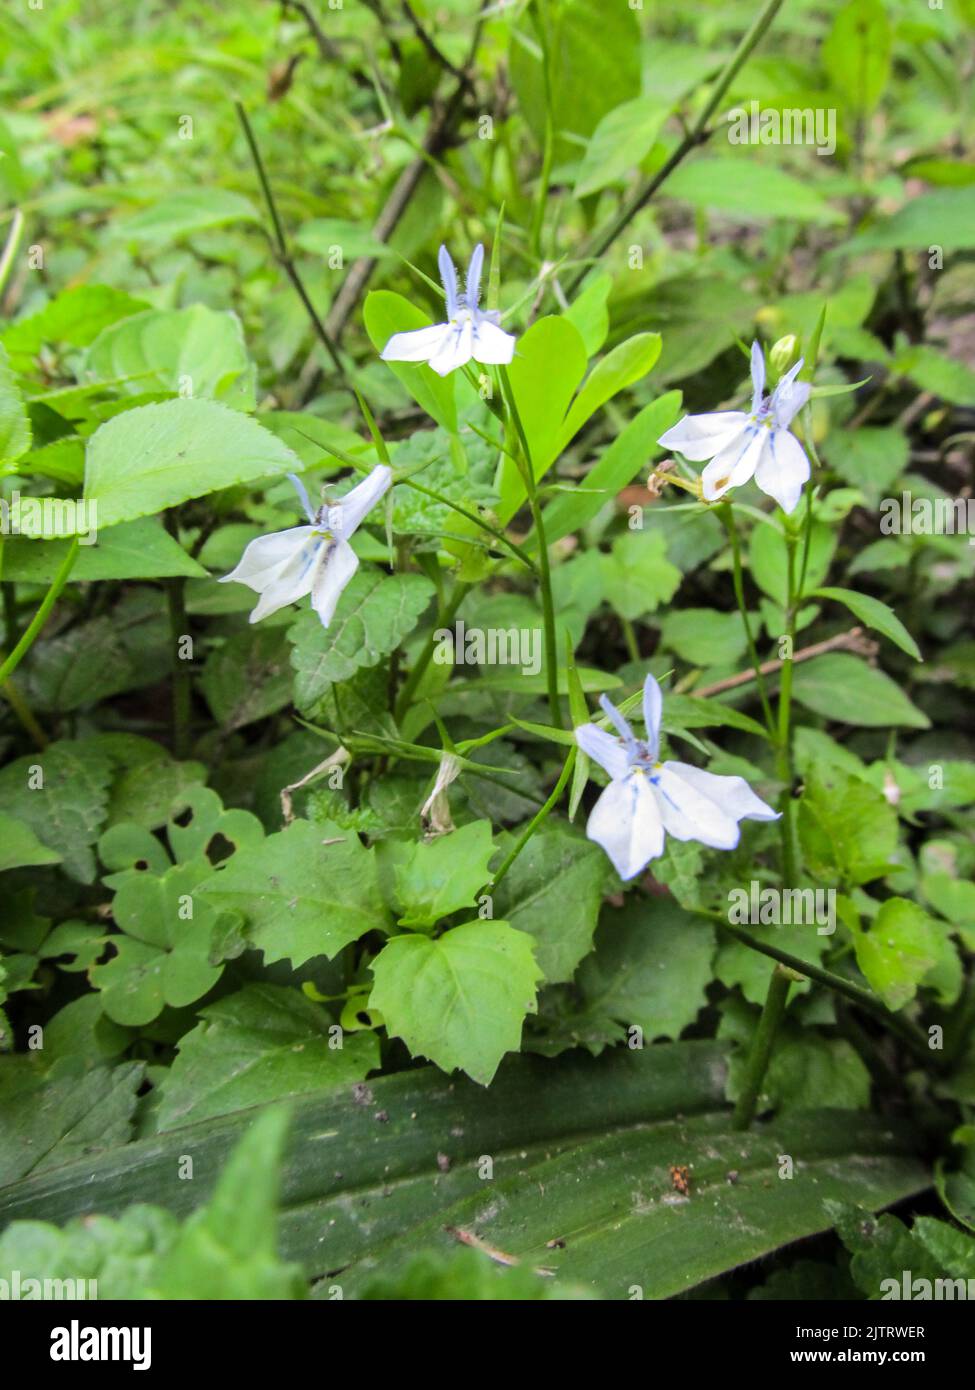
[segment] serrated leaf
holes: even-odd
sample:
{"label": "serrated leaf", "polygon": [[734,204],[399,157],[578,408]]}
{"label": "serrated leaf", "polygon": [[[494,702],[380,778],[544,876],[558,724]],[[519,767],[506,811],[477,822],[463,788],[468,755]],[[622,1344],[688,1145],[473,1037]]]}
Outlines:
{"label": "serrated leaf", "polygon": [[60,863],[62,856],[55,850],[42,843],[29,825],[10,815],[0,813],[0,871],[21,866],[31,866]]}
{"label": "serrated leaf", "polygon": [[392,844],[395,899],[400,911],[399,924],[411,929],[426,929],[432,927],[441,919],[461,909],[475,906],[478,894],[490,878],[488,865],[495,851],[490,821],[478,820],[428,843],[416,842],[406,846]]}
{"label": "serrated leaf", "polygon": [[401,935],[389,941],[371,965],[375,981],[369,1004],[381,1011],[390,1035],[400,1036],[415,1056],[427,1057],[448,1073],[458,1067],[484,1086],[490,1083],[505,1052],[518,1050],[524,1017],[536,1009],[536,987],[542,973],[534,959],[531,938],[500,921],[476,921],[454,928],[435,940],[419,935]]}
{"label": "serrated leaf", "polygon": [[892,1011],[901,1008],[914,997],[918,986],[939,959],[941,948],[936,926],[922,908],[910,900],[896,897],[885,900],[869,929],[855,933],[854,942],[858,965],[872,987]]}
{"label": "serrated leaf", "polygon": [[26,408],[18,387],[15,374],[12,370],[6,350],[0,344],[0,471],[7,465],[11,465],[29,450],[31,443],[31,428]]}
{"label": "serrated leaf", "polygon": [[249,360],[239,319],[230,311],[216,311],[203,304],[195,304],[179,310],[148,310],[105,328],[88,349],[87,370],[105,381],[120,381],[122,393],[170,392],[199,399],[216,399],[240,409],[254,409],[254,371]]}
{"label": "serrated leaf", "polygon": [[111,759],[82,742],[64,740],[50,745],[42,751],[18,759],[0,771],[0,809],[27,824],[41,842],[61,855],[66,873],[82,883],[91,883],[95,876],[95,861],[90,847],[95,843],[106,818],[109,787],[115,771]]}

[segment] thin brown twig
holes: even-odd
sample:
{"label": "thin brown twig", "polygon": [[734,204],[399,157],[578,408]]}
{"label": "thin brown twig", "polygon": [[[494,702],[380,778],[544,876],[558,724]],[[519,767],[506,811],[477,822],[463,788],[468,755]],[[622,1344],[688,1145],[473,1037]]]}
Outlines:
{"label": "thin brown twig", "polygon": [[[878,644],[865,636],[861,627],[855,627],[846,632],[841,633],[795,652],[791,660],[793,665],[806,661],[830,651],[844,650],[868,657],[876,654]],[[700,698],[709,697],[750,683],[756,679],[756,673],[752,668],[689,692]],[[759,669],[763,676],[775,674],[786,664],[784,660],[776,659],[762,663]]]}

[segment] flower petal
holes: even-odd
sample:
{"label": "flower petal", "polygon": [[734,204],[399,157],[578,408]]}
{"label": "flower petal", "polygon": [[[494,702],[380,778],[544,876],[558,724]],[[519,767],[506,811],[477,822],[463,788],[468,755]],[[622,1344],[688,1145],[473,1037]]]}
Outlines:
{"label": "flower petal", "polygon": [[308,539],[294,551],[283,566],[279,567],[271,581],[263,586],[259,602],[251,612],[249,622],[255,623],[284,607],[302,598],[311,591],[328,542],[321,533],[307,527],[311,534]]}
{"label": "flower petal", "polygon": [[754,473],[768,442],[769,431],[763,426],[753,426],[710,462],[702,472],[703,497],[709,501],[717,500],[732,487],[740,486],[749,481]]}
{"label": "flower petal", "polygon": [[677,773],[680,778],[723,809],[726,814],[737,820],[746,818],[767,821],[779,819],[779,814],[758,797],[746,781],[740,777],[714,774],[692,765],[679,762],[668,762],[665,767]]}
{"label": "flower petal", "polygon": [[659,684],[649,673],[645,679],[643,691],[643,713],[647,734],[647,745],[650,758],[655,759],[658,751],[663,697]]}
{"label": "flower petal", "polygon": [[748,416],[742,411],[723,411],[686,416],[658,439],[657,443],[666,448],[678,451],[691,461],[698,462],[708,459],[719,453],[740,436],[748,422]]}
{"label": "flower petal", "polygon": [[337,502],[329,507],[328,516],[329,529],[337,539],[346,539],[354,533],[366,515],[388,490],[392,482],[392,468],[380,463],[359,483]]}
{"label": "flower petal", "polygon": [[591,722],[575,728],[576,740],[581,749],[607,772],[611,778],[618,779],[625,776],[629,767],[629,757],[627,748],[621,741]]}
{"label": "flower petal", "polygon": [[456,314],[458,307],[458,280],[455,266],[445,245],[441,244],[438,254],[438,265],[445,293],[447,317],[451,319]]}
{"label": "flower petal", "polygon": [[481,277],[484,257],[484,250],[483,245],[479,243],[474,248],[467,272],[465,290],[465,300],[469,309],[475,310],[478,303]]}
{"label": "flower petal", "polygon": [[516,337],[505,332],[482,314],[478,314],[473,336],[473,356],[476,361],[483,364],[507,364],[512,361],[516,344]]}
{"label": "flower petal", "polygon": [[588,837],[603,848],[621,878],[627,880],[639,873],[649,861],[659,856],[664,849],[664,831],[658,807],[646,773],[638,769],[621,780],[615,780],[604,790],[589,816],[586,832]]}
{"label": "flower petal", "polygon": [[359,563],[358,558],[346,540],[335,540],[330,543],[316,574],[311,592],[312,605],[325,628],[329,626],[342,592],[355,573]]}
{"label": "flower petal", "polygon": [[300,549],[306,540],[315,533],[317,528],[307,525],[291,528],[259,537],[249,543],[235,569],[226,575],[220,577],[219,582],[242,582],[259,593],[270,584],[296,551]]}
{"label": "flower petal", "polygon": [[660,810],[662,822],[666,832],[681,841],[694,840],[713,848],[730,849],[736,847],[740,835],[737,819],[693,785],[683,774],[688,765],[680,763],[668,762],[655,771],[652,784]]}
{"label": "flower petal", "polygon": [[754,340],[751,347],[750,370],[753,387],[752,409],[751,413],[756,415],[761,405],[765,388],[766,370],[764,352],[758,340]]}
{"label": "flower petal", "polygon": [[799,501],[804,483],[809,479],[811,470],[808,458],[799,442],[788,430],[776,428],[770,432],[767,448],[760,459],[755,472],[756,483],[763,492],[772,497],[786,513],[791,513]]}
{"label": "flower petal", "polygon": [[424,361],[428,362],[442,350],[445,342],[453,333],[450,324],[444,323],[410,331],[393,334],[381,353],[382,360],[418,363]]}
{"label": "flower petal", "polygon": [[635,745],[636,741],[629,723],[621,713],[610,700],[606,694],[602,694],[599,699],[600,706],[617,730],[620,737],[630,749]]}
{"label": "flower petal", "polygon": [[460,322],[450,328],[444,336],[437,351],[429,360],[429,364],[436,373],[443,377],[470,361],[472,355],[473,331],[470,319],[466,317]]}

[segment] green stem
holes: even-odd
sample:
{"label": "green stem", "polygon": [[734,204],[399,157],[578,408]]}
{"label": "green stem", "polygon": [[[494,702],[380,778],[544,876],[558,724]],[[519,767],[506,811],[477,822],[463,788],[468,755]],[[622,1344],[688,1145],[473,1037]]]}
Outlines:
{"label": "green stem", "polygon": [[765,719],[770,732],[774,737],[775,725],[747,606],[744,593],[743,570],[740,541],[731,503],[725,502],[717,509],[727,532],[732,552],[734,589],[739,610],[742,618],[749,654],[755,674],[757,687]]}
{"label": "green stem", "polygon": [[0,255],[0,295],[3,292],[14,261],[20,241],[24,224],[23,213],[18,209],[14,211],[11,227],[3,251]]}
{"label": "green stem", "polygon": [[567,294],[571,295],[587,274],[589,261],[602,255],[681,163],[688,153],[707,138],[706,128],[734,79],[772,23],[784,0],[769,0],[765,7],[744,36],[728,64],[722,72],[706,105],[677,148],[658,172],[649,179],[605,226],[596,232],[581,254],[582,265],[563,285]]}
{"label": "green stem", "polygon": [[190,663],[181,658],[179,650],[182,639],[188,636],[184,589],[185,580],[179,576],[166,581],[172,660],[172,737],[174,754],[178,758],[185,758],[189,752],[190,742],[191,698],[191,674]]}
{"label": "green stem", "polygon": [[641,660],[641,656],[634,626],[630,620],[620,615],[620,620],[625,643],[630,660],[636,663]]}
{"label": "green stem", "polygon": [[46,622],[54,605],[68,580],[77,558],[80,540],[76,537],[71,541],[64,559],[33,619],[12,651],[0,667],[0,686],[4,685],[30,649]]}
{"label": "green stem", "polygon": [[313,304],[293,260],[262,159],[246,110],[240,101],[236,100],[234,104],[252,158],[273,229],[272,243],[278,260],[299,297],[317,335],[332,361],[339,376],[345,379],[345,370],[331,337]]}
{"label": "green stem", "polygon": [[793,795],[794,773],[791,742],[791,700],[794,663],[793,659],[796,628],[797,602],[795,583],[795,564],[796,536],[786,532],[787,562],[786,650],[783,656],[778,699],[778,742],[777,769],[779,778],[784,784],[779,803],[781,815],[780,825],[783,881],[788,888],[796,883],[797,861]]}
{"label": "green stem", "polygon": [[733,1128],[741,1130],[748,1128],[754,1117],[762,1084],[765,1078],[779,1024],[784,1013],[794,974],[777,963],[773,969],[764,1006],[747,1056],[741,1091],[733,1113]]}
{"label": "green stem", "polygon": [[531,838],[559,801],[574,767],[576,750],[571,748],[555,786],[548,799],[529,823],[525,830],[493,876],[490,886],[492,892],[496,889]]}
{"label": "green stem", "polygon": [[554,604],[552,595],[549,557],[542,512],[538,500],[533,461],[506,368],[502,365],[499,369],[499,377],[509,416],[521,448],[521,474],[524,482],[537,540],[540,596],[542,605],[545,646],[546,679],[550,717],[554,726],[560,728],[564,727],[558,685],[557,651]]}
{"label": "green stem", "polygon": [[542,63],[545,107],[545,121],[542,166],[539,186],[534,203],[530,236],[530,246],[535,257],[541,260],[541,238],[544,214],[548,199],[554,148],[554,132],[552,112],[551,70],[549,46],[545,17],[533,6],[533,16],[543,55]]}
{"label": "green stem", "polygon": [[395,719],[398,724],[410,708],[415,693],[432,659],[437,643],[436,632],[442,628],[448,627],[452,622],[461,604],[472,587],[470,583],[458,582],[449,603],[446,608],[442,609],[422,651],[413,666],[399,694],[395,708]]}

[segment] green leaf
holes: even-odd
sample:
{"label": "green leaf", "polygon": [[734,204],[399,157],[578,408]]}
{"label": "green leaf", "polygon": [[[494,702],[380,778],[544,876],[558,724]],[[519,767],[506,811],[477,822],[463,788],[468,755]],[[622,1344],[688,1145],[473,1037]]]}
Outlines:
{"label": "green leaf", "polygon": [[16,370],[30,376],[36,369],[34,359],[44,346],[53,345],[81,348],[90,344],[105,327],[149,307],[145,302],[110,287],[97,285],[76,285],[59,293],[42,309],[7,326],[2,335],[2,341]]}
{"label": "green leaf", "polygon": [[663,719],[664,728],[680,730],[721,726],[735,728],[764,738],[768,738],[768,731],[754,719],[715,698],[703,698],[671,694],[666,697]]}
{"label": "green leaf", "polygon": [[[627,1299],[638,1284],[646,1300],[668,1298],[830,1227],[833,1219],[824,1203],[837,1200],[876,1210],[929,1187],[929,1171],[915,1155],[923,1141],[897,1118],[830,1109],[787,1115],[743,1133],[732,1130],[725,1100],[727,1044],[697,1041],[610,1052],[597,1059],[575,1052],[558,1059],[510,1058],[488,1090],[430,1068],[412,1069],[373,1081],[355,1096],[346,1091],[294,1100],[292,1135],[284,1161],[281,1251],[313,1280],[339,1269],[315,1291],[326,1298],[337,1281],[348,1299],[375,1280],[377,1268],[390,1279],[422,1249],[455,1250],[455,1230],[465,1231],[520,1260],[522,1269],[552,1268],[538,1284],[555,1289],[578,1283],[608,1298]],[[62,1221],[96,1211],[117,1214],[134,1201],[149,1200],[184,1214],[207,1198],[231,1142],[251,1124],[250,1114],[208,1122],[132,1145],[10,1186],[0,1197],[0,1220]],[[691,1193],[684,1202],[674,1190],[669,1168],[690,1164]],[[778,1181],[778,1154],[799,1155],[795,1181]],[[194,1182],[179,1181],[178,1158],[193,1153]],[[493,1184],[486,1194],[480,1159],[494,1157]]]}
{"label": "green leaf", "polygon": [[585,197],[624,177],[643,160],[652,148],[670,109],[670,104],[651,97],[639,97],[616,107],[600,121],[588,143],[577,177],[574,191],[577,198]]}
{"label": "green leaf", "polygon": [[681,393],[673,390],[643,408],[612,441],[586,476],[580,491],[557,494],[545,507],[543,516],[546,538],[550,545],[569,533],[580,530],[589,522],[628,485],[647,462],[662,452],[656,441],[676,420],[681,406]]}
{"label": "green leaf", "polygon": [[[208,571],[189,555],[156,518],[144,517],[102,531],[91,544],[81,543],[71,574],[72,582],[112,579],[144,579],[170,577],[207,577]],[[67,540],[33,540],[20,537],[12,537],[5,542],[3,553],[3,577],[8,580],[42,584],[50,584],[61,567],[70,544]]]}
{"label": "green leaf", "polygon": [[95,876],[95,861],[90,847],[95,843],[106,818],[109,788],[114,772],[112,761],[85,742],[64,740],[52,744],[42,751],[15,760],[0,771],[0,810],[25,823],[42,843],[61,855],[66,873],[79,882],[91,883]]}
{"label": "green leaf", "polygon": [[661,336],[656,333],[639,333],[621,342],[596,364],[573,402],[561,427],[556,452],[561,453],[583,426],[599,408],[620,391],[641,379],[653,368],[661,353]]}
{"label": "green leaf", "polygon": [[239,911],[248,919],[248,942],[264,953],[266,963],[288,958],[295,968],[316,956],[334,957],[341,948],[372,930],[387,930],[390,922],[381,903],[373,850],[364,848],[355,835],[327,822],[314,825],[306,821],[298,821],[226,862],[199,888],[204,899],[218,909]]}
{"label": "green leaf", "polygon": [[844,215],[830,206],[809,183],[787,173],[773,165],[760,163],[751,155],[701,158],[681,165],[669,178],[666,185],[666,197],[685,201],[693,206],[732,215],[738,220],[756,222],[780,218],[790,222],[837,223],[845,221]]}
{"label": "green leaf", "polygon": [[252,203],[242,195],[216,188],[207,188],[177,193],[155,200],[148,206],[116,225],[113,231],[117,237],[156,247],[196,233],[239,222],[260,223],[260,215]]}
{"label": "green leaf", "polygon": [[536,985],[542,973],[534,959],[532,938],[500,921],[475,921],[452,929],[436,940],[420,935],[401,935],[389,941],[371,965],[375,981],[369,1004],[381,1012],[390,1034],[401,1037],[413,1055],[427,1057],[448,1073],[458,1067],[484,1086],[490,1083],[505,1052],[518,1050],[524,1017],[536,1009]]}
{"label": "green leaf", "polygon": [[858,726],[875,727],[895,726],[917,728],[930,728],[930,721],[908,698],[897,684],[882,672],[870,667],[850,653],[829,653],[798,665],[794,672],[793,691],[796,700],[825,718]]}
{"label": "green leaf", "polygon": [[907,376],[920,388],[952,404],[967,407],[975,406],[975,372],[966,363],[955,360],[927,345],[917,345],[897,354],[893,364],[893,371]]}
{"label": "green leaf", "polygon": [[845,244],[851,254],[874,249],[922,251],[927,254],[932,241],[932,228],[937,228],[937,244],[947,252],[975,248],[975,187],[945,189],[911,198],[898,212],[879,220]]}
{"label": "green leaf", "polygon": [[862,117],[871,112],[877,105],[887,84],[891,62],[891,26],[883,0],[851,0],[836,15],[822,49],[823,64],[834,88],[851,111]]}
{"label": "green leaf", "polygon": [[359,222],[332,218],[315,218],[303,222],[297,230],[294,239],[296,244],[313,256],[327,258],[336,251],[340,251],[343,262],[362,257],[377,259],[394,255],[392,248],[384,242],[373,237]]}
{"label": "green leaf", "polygon": [[612,1018],[627,1028],[640,1028],[643,1046],[660,1037],[677,1038],[685,1027],[691,1025],[706,1002],[706,988],[711,979],[715,944],[714,929],[707,920],[685,911],[675,903],[660,899],[626,904],[622,910],[606,910],[597,933],[595,952],[581,965],[578,981],[586,1016]]}
{"label": "green leaf", "polygon": [[852,885],[860,885],[888,874],[898,846],[898,824],[896,812],[880,791],[856,775],[850,775],[839,768],[813,765],[807,776],[804,793],[799,804],[798,822],[804,857],[811,873],[822,881]]}
{"label": "green leaf", "polygon": [[[755,582],[782,608],[786,604],[788,566],[786,540],[777,526],[761,524],[754,527],[749,544],[749,566]],[[805,581],[805,593],[821,584],[826,577],[837,545],[837,528],[815,520],[811,528],[809,552]],[[796,567],[796,584],[800,578],[802,546],[797,548]]]}
{"label": "green leaf", "polygon": [[612,276],[604,272],[593,275],[588,279],[584,287],[563,314],[579,331],[583,338],[587,356],[592,356],[600,350],[604,344],[609,331],[609,316],[607,301],[613,286]]}
{"label": "green leaf", "polygon": [[[426,413],[448,432],[456,436],[458,426],[455,396],[455,372],[442,378],[426,364],[387,362],[387,366]],[[364,302],[363,317],[367,332],[377,352],[382,352],[393,333],[413,331],[430,325],[433,320],[409,301],[396,293],[382,290],[368,293]]]}
{"label": "green leaf", "polygon": [[875,598],[845,588],[823,587],[813,591],[808,597],[823,597],[842,603],[865,625],[880,632],[918,662],[922,660],[920,651],[915,641],[891,608]]}
{"label": "green leaf", "polygon": [[823,443],[823,452],[826,459],[844,481],[862,490],[874,507],[906,469],[909,462],[909,442],[904,431],[893,427],[876,427],[864,426],[851,431],[843,430],[832,432]]}
{"label": "green leaf", "polygon": [[0,344],[0,470],[12,464],[29,450],[31,443],[31,427],[27,412],[5,349]]}
{"label": "green leaf", "polygon": [[255,407],[254,370],[249,360],[239,318],[232,312],[217,312],[202,303],[175,310],[148,310],[105,328],[88,349],[87,369],[105,381],[121,380],[123,392],[137,395],[152,392],[170,392],[197,399],[216,399],[242,410]]}
{"label": "green leaf", "polygon": [[286,632],[282,627],[251,628],[233,635],[221,646],[215,648],[208,657],[200,680],[200,687],[215,719],[228,731],[236,730],[276,712],[291,702],[293,672],[290,663],[290,648]]}
{"label": "green leaf", "polygon": [[400,911],[399,925],[412,929],[427,929],[456,911],[476,905],[478,894],[490,878],[488,865],[495,851],[490,821],[479,819],[429,843],[415,842],[408,845],[392,843],[395,901]]}
{"label": "green leaf", "polygon": [[614,540],[610,554],[599,556],[605,597],[610,606],[623,617],[632,621],[640,618],[672,599],[682,580],[681,572],[666,557],[666,538],[660,534],[626,531]]}
{"label": "green leaf", "polygon": [[97,504],[100,527],[155,513],[210,492],[267,477],[276,477],[302,468],[292,451],[254,420],[215,401],[181,399],[129,409],[103,425],[92,435],[87,445],[85,498]]}
{"label": "green leaf", "polygon": [[512,926],[534,938],[536,959],[548,983],[570,981],[577,966],[590,949],[608,876],[608,862],[602,850],[579,833],[552,823],[534,835],[516,859],[495,893],[495,911]]}
{"label": "green leaf", "polygon": [[160,1132],[269,1102],[358,1081],[379,1064],[378,1039],[370,1032],[343,1034],[326,1013],[297,990],[270,984],[253,984],[200,1010],[201,1022],[181,1038],[175,1060],[161,1082],[162,1101],[156,1118]]}
{"label": "green leaf", "polygon": [[327,631],[313,609],[302,612],[287,633],[294,646],[291,659],[295,672],[295,700],[300,709],[308,709],[319,700],[333,683],[347,680],[360,668],[374,666],[411,632],[429,603],[435,589],[426,577],[414,574],[388,574],[375,569],[359,569],[343,593],[333,619]]}
{"label": "green leaf", "polygon": [[748,647],[741,615],[736,612],[723,613],[709,608],[682,608],[665,616],[661,625],[661,642],[685,661],[701,667],[732,665],[738,662]]}
{"label": "green leaf", "polygon": [[0,812],[0,871],[21,866],[33,866],[62,862],[62,855],[42,843],[29,825],[14,817]]}
{"label": "green leaf", "polygon": [[918,986],[941,956],[941,945],[936,926],[922,908],[908,899],[895,897],[886,900],[868,930],[856,932],[854,939],[857,962],[868,982],[891,1010],[900,1009],[915,996]]}

